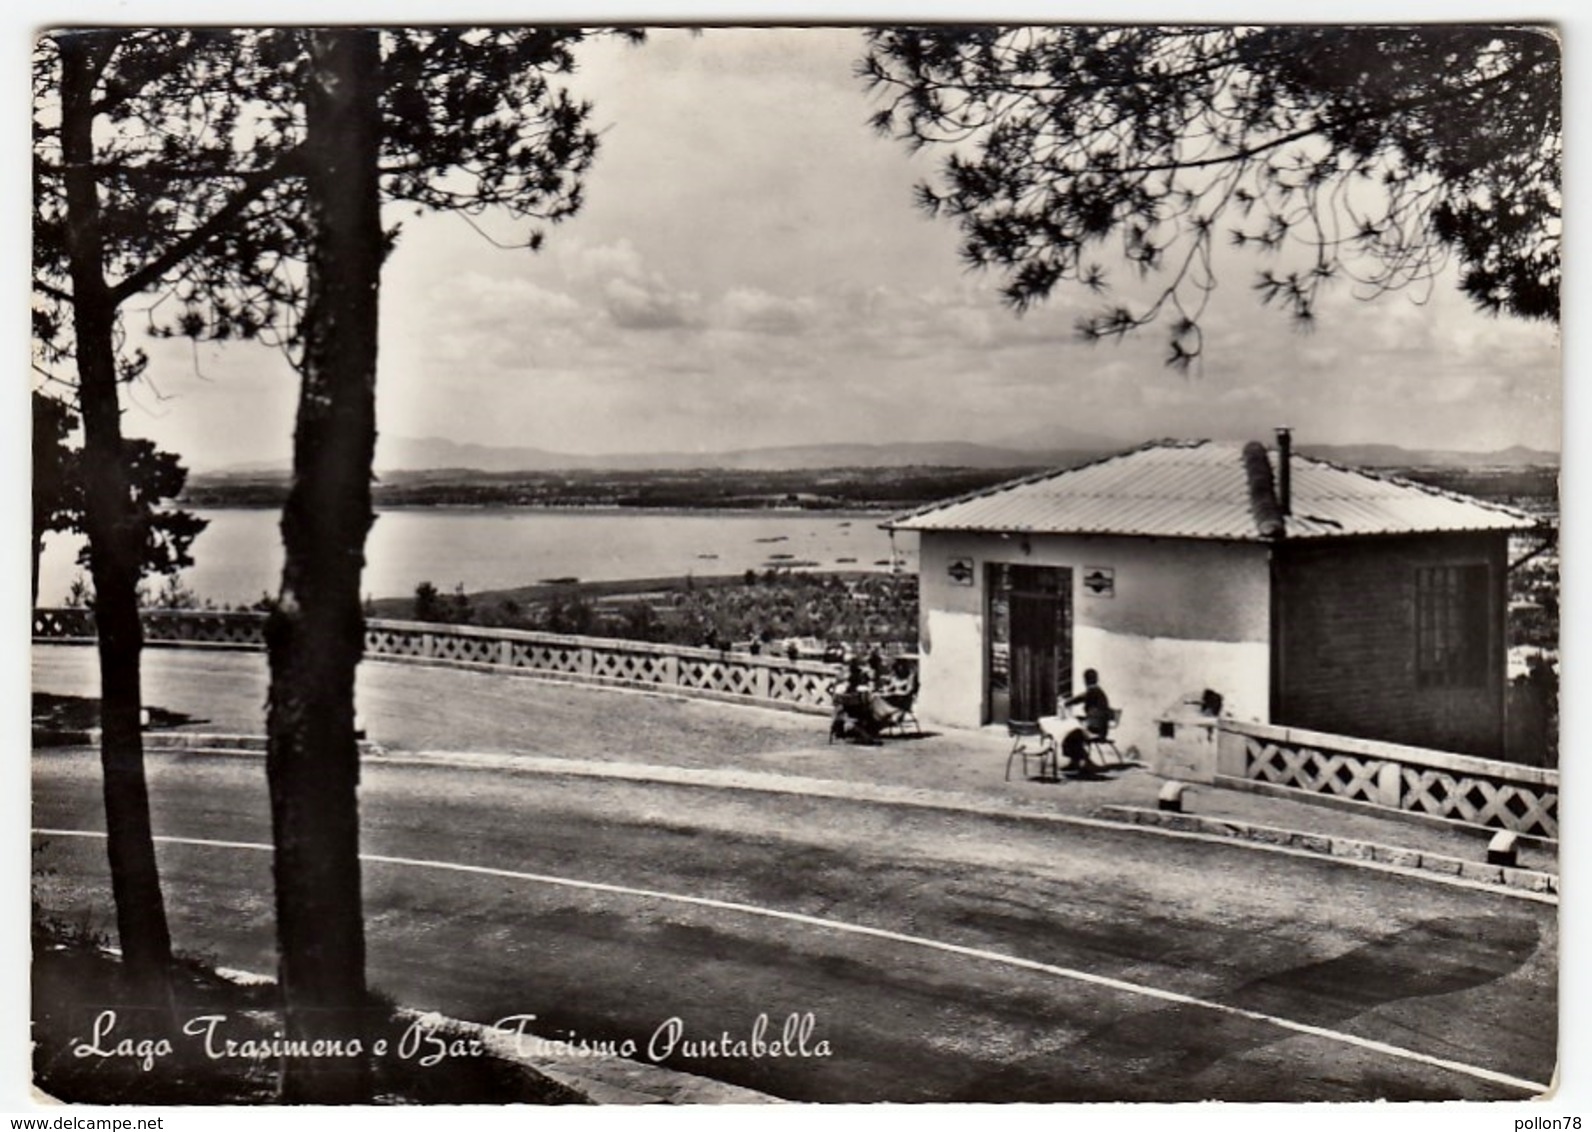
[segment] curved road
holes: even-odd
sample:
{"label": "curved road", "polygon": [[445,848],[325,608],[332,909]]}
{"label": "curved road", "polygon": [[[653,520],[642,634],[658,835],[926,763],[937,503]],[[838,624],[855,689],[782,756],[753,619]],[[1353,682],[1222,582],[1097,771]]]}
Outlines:
{"label": "curved road", "polygon": [[[1357,1100],[1376,1098],[1525,1098],[1555,1067],[1557,907],[1318,860],[1144,834],[799,797],[380,759],[367,761],[362,790],[370,983],[405,1004],[487,1023],[531,1013],[542,1036],[635,1043],[643,1060],[658,1029],[677,1018],[681,1037],[664,1063],[800,1101]],[[149,764],[165,888],[179,948],[248,970],[273,969],[269,852],[263,766],[258,758],[160,753]],[[97,763],[91,751],[36,752],[34,826],[42,830],[102,830]],[[112,919],[101,840],[43,833],[41,893],[54,908]],[[714,1056],[711,1039],[748,1040],[760,1014],[776,1039],[787,1016],[812,1019],[806,1057]]]}

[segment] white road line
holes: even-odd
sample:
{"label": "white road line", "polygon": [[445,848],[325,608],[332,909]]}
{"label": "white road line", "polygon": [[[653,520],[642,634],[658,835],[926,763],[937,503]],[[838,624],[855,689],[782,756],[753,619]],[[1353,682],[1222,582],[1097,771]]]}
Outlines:
{"label": "white road line", "polygon": [[[742,903],[486,866],[362,853],[361,861],[506,878],[566,888],[665,901],[798,923],[843,933],[871,937],[1043,973],[1128,994],[1239,1017],[1410,1062],[1442,1069],[1535,1094],[1547,1093],[1549,1085],[1342,1032],[1158,988],[996,952],[849,922]],[[157,836],[155,842],[203,847],[272,852],[273,846],[263,843]],[[104,832],[34,828],[34,835],[104,839]]]}
{"label": "white road line", "polygon": [[[895,787],[878,787],[878,793],[859,792],[853,784],[753,771],[751,780],[739,781],[718,771],[639,764],[614,764],[552,756],[424,751],[406,754],[387,753],[362,765],[374,767],[465,767],[519,774],[590,778],[627,783],[660,783],[691,788],[831,799],[866,806],[903,806],[1004,820],[1032,821],[1193,842],[1403,877],[1424,883],[1479,892],[1509,899],[1558,906],[1558,893],[1537,891],[1440,872],[1213,833],[1041,810],[1019,809],[968,801],[966,797],[929,791],[917,796]],[[264,751],[208,750],[205,755],[263,759]],[[182,752],[189,755],[201,753],[192,749]]]}
{"label": "white road line", "polygon": [[373,766],[477,766],[506,773],[590,778],[627,783],[661,783],[692,788],[830,799],[862,805],[903,806],[1002,820],[1031,821],[1194,842],[1403,877],[1418,881],[1514,899],[1558,906],[1558,895],[1373,860],[1331,854],[1203,831],[1184,830],[1060,812],[1014,808],[968,800],[966,796],[888,786],[876,788],[878,793],[858,793],[856,784],[754,771],[747,780],[736,780],[715,769],[664,767],[647,764],[615,764],[548,756],[503,755],[466,752],[419,752],[412,754],[385,754]]}

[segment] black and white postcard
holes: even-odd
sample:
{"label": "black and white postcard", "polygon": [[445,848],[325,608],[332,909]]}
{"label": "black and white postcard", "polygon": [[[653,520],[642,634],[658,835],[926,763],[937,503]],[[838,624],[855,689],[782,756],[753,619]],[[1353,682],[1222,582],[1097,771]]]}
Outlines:
{"label": "black and white postcard", "polygon": [[40,26],[31,37],[32,518],[30,852],[28,1106],[52,1118],[66,1106],[474,1105],[491,1121],[530,1105],[997,1104],[1228,1103],[1223,1119],[1253,1119],[1259,1102],[1438,1102],[1504,1132],[1565,1110],[1560,977],[1560,601],[1562,28],[1496,20],[1437,24],[751,23]]}

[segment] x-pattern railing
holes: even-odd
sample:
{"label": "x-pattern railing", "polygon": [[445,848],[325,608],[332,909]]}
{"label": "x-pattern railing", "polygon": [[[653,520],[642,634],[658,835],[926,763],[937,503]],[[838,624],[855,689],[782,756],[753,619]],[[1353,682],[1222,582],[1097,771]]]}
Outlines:
{"label": "x-pattern railing", "polygon": [[1304,747],[1294,748],[1251,738],[1248,742],[1256,777],[1285,786],[1295,786],[1316,793],[1326,793],[1361,801],[1376,801],[1378,762],[1371,760]]}
{"label": "x-pattern railing", "polygon": [[1217,782],[1328,797],[1492,829],[1504,829],[1548,839],[1558,839],[1558,774],[1555,770],[1515,765],[1501,761],[1280,726],[1222,720]]}
{"label": "x-pattern railing", "polygon": [[1558,838],[1557,793],[1484,778],[1459,778],[1439,770],[1403,767],[1401,773],[1406,809],[1442,817],[1453,818],[1474,824],[1504,828]]}
{"label": "x-pattern railing", "polygon": [[[365,650],[367,658],[507,669],[522,673],[649,688],[666,687],[683,694],[774,703],[803,711],[828,712],[833,707],[827,690],[835,675],[831,667],[810,661],[796,661],[648,643],[441,624],[371,620],[366,623]],[[264,648],[264,612],[158,611],[142,614],[146,639],[150,644],[245,648]],[[92,642],[95,631],[91,610],[75,609],[35,609],[33,619],[34,640]]]}

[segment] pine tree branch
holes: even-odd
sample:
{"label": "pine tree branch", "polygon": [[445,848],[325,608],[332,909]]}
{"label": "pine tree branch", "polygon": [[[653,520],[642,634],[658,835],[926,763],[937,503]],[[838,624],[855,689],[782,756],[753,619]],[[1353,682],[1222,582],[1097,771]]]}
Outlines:
{"label": "pine tree branch", "polygon": [[244,176],[243,185],[235,195],[204,222],[170,247],[164,253],[111,288],[111,298],[117,305],[153,286],[169,271],[193,255],[212,239],[226,230],[247,208],[258,200],[274,185],[302,172],[303,156],[300,146],[282,154],[270,167]]}

